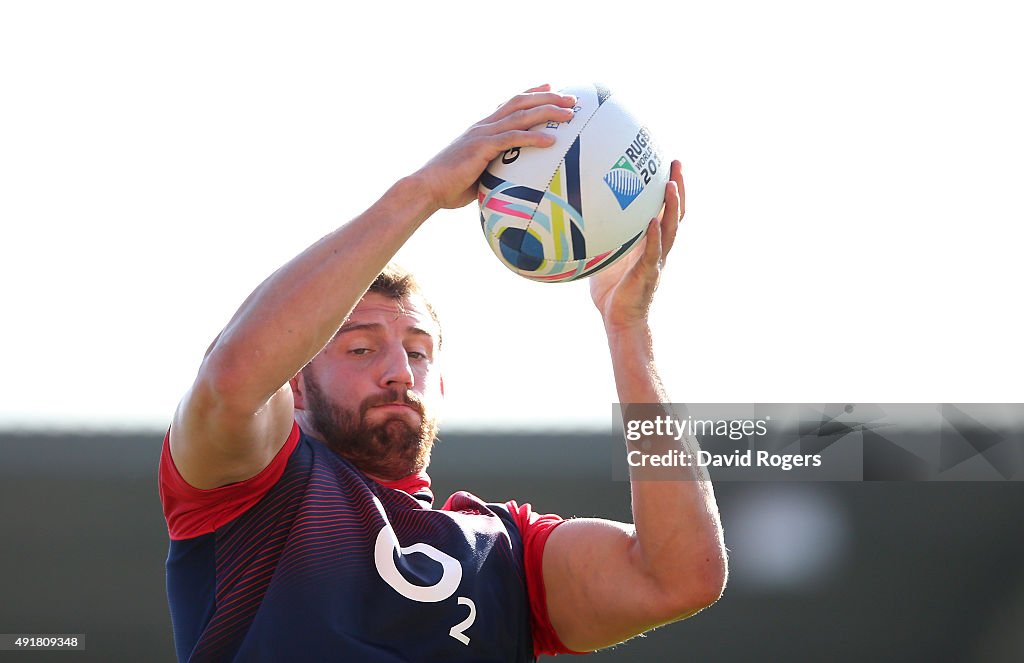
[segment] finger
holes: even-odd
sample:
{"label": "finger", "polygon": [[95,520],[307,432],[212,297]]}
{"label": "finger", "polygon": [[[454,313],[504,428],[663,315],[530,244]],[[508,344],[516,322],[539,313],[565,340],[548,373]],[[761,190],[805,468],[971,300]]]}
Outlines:
{"label": "finger", "polygon": [[664,212],[661,218],[661,223],[662,259],[664,260],[670,252],[675,241],[681,216],[681,200],[676,180],[671,180],[666,184],[665,205]]}
{"label": "finger", "polygon": [[524,91],[524,93],[546,92],[550,90],[551,86],[547,83],[534,87]]}
{"label": "finger", "polygon": [[682,174],[681,162],[675,159],[672,163],[670,173],[670,179],[676,182],[678,188],[680,199],[679,216],[680,220],[685,214],[685,189]]}
{"label": "finger", "polygon": [[[525,90],[524,90],[522,94],[527,94],[541,92],[546,92],[550,91],[551,86],[547,83]],[[499,104],[496,109],[500,108],[504,104]]]}
{"label": "finger", "polygon": [[500,106],[496,111],[482,121],[481,124],[489,124],[500,120],[517,111],[527,109],[546,104],[572,108],[576,102],[576,96],[543,91],[524,93],[516,96]]}
{"label": "finger", "polygon": [[645,243],[643,253],[633,268],[644,273],[650,273],[657,270],[659,262],[662,256],[661,233],[659,227],[658,220],[655,219],[650,222],[646,232]]}
{"label": "finger", "polygon": [[469,132],[478,135],[483,135],[499,133],[506,131],[525,129],[550,122],[569,122],[574,116],[572,109],[554,105],[547,104],[527,109],[518,110],[495,122],[476,126]]}
{"label": "finger", "polygon": [[503,152],[514,147],[548,147],[555,143],[555,138],[551,133],[537,131],[517,130],[511,130],[485,137],[491,155],[488,159],[492,159]]}

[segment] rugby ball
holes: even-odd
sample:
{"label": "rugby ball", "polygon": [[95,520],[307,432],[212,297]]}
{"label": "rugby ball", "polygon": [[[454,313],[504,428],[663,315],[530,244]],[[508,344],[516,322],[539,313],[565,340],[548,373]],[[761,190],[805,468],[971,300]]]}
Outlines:
{"label": "rugby ball", "polygon": [[575,115],[567,122],[552,122],[529,129],[554,134],[556,143],[546,148],[511,148],[494,160],[480,177],[478,199],[482,229],[493,252],[503,264],[518,275],[541,282],[564,282],[585,278],[613,264],[640,241],[650,221],[659,214],[670,169],[647,128],[626,109],[607,87],[594,84],[562,88],[559,93],[576,95]]}

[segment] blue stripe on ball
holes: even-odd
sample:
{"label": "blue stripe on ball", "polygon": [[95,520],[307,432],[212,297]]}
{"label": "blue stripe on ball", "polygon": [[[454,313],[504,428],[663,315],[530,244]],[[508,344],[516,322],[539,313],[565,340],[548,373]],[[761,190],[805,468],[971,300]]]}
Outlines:
{"label": "blue stripe on ball", "polygon": [[543,247],[536,237],[519,228],[510,227],[503,230],[498,238],[502,255],[509,264],[526,271],[535,271],[542,265],[544,260]]}

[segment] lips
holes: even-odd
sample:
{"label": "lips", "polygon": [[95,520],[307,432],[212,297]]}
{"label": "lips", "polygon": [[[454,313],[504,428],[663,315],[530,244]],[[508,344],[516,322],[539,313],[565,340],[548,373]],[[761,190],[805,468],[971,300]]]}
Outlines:
{"label": "lips", "polygon": [[387,417],[392,417],[396,416],[400,417],[409,416],[405,413],[413,413],[419,421],[423,416],[422,412],[415,403],[399,402],[382,403],[369,407],[365,412],[377,412],[378,416]]}
{"label": "lips", "polygon": [[376,410],[400,412],[408,409],[423,417],[424,413],[423,405],[414,393],[395,390],[390,390],[373,396],[364,400],[360,409],[364,414],[371,410]]}
{"label": "lips", "polygon": [[371,407],[370,409],[399,409],[397,408],[406,409],[415,412],[419,415],[419,411],[413,406],[409,404],[405,403],[386,403]]}

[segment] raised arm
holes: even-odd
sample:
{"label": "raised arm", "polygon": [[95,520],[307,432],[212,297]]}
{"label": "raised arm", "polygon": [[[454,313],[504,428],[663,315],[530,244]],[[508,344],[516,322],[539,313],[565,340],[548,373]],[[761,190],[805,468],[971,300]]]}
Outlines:
{"label": "raised arm", "polygon": [[436,209],[460,207],[475,199],[477,180],[489,162],[504,150],[517,146],[549,146],[554,139],[546,133],[526,131],[529,127],[549,121],[569,120],[574,99],[550,92],[545,85],[516,96],[466,132],[417,172],[397,182],[368,210],[303,251],[262,283],[244,302],[208,350],[195,381],[179,405],[171,426],[170,447],[174,463],[185,480],[197,488],[211,488],[250,478],[266,467],[285,441],[292,424],[294,404],[289,382],[331,339],[377,275],[412,234]]}
{"label": "raised arm", "polygon": [[[542,563],[550,619],[563,644],[576,651],[588,651],[615,644],[661,624],[688,617],[717,600],[723,591],[728,566],[713,488],[705,473],[692,467],[658,468],[656,477],[644,475],[631,466],[633,525],[594,519],[570,520],[554,530],[547,542]],[[672,246],[684,208],[681,164],[673,162],[662,218],[649,226],[644,243],[634,254],[592,278],[590,290],[606,327],[619,401],[623,404],[668,402],[654,363],[648,312],[664,261]],[[695,440],[683,441],[696,452]]]}

